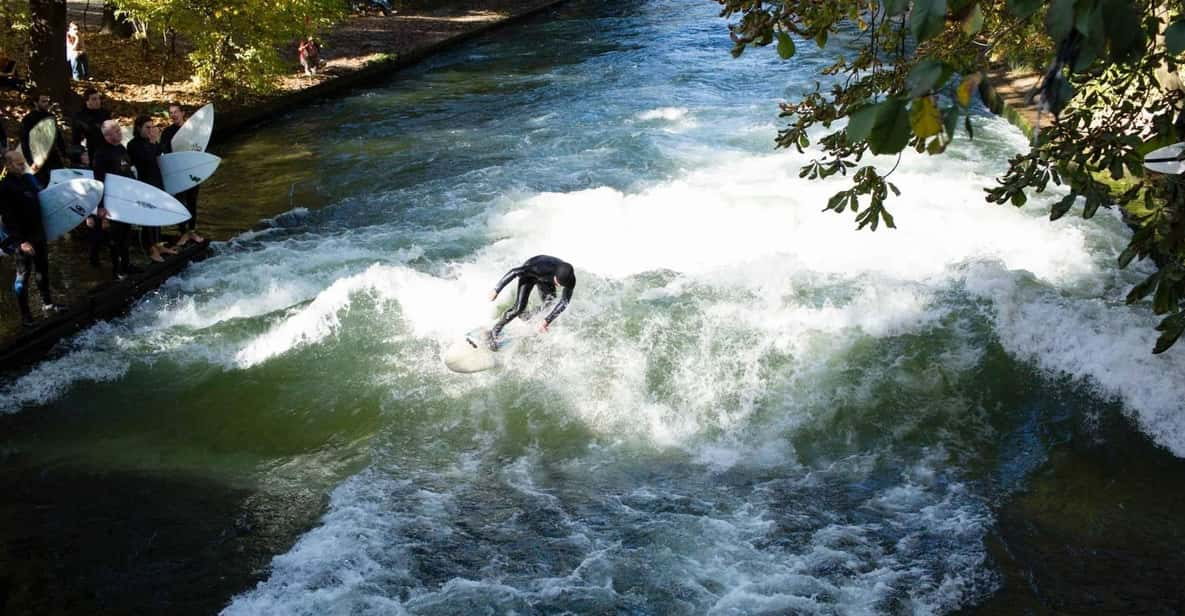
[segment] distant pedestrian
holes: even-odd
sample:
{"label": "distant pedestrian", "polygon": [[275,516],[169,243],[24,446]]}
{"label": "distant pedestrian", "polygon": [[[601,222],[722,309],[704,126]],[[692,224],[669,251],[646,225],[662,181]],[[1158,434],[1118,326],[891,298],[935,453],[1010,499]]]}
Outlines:
{"label": "distant pedestrian", "polygon": [[71,69],[73,79],[77,81],[89,79],[89,59],[85,49],[84,38],[76,23],[70,21],[66,36],[66,57]]}
{"label": "distant pedestrian", "polygon": [[[177,230],[181,235],[175,245],[182,246],[191,241],[200,243],[205,241],[203,237],[196,232],[197,218],[197,206],[199,190],[199,185],[177,194],[176,196],[185,206],[191,215],[190,219],[178,225]],[[171,124],[163,130],[161,137],[161,153],[173,153],[172,140],[177,133],[187,120],[187,115],[181,105],[177,102],[172,102],[167,106]]]}
{"label": "distant pedestrian", "polygon": [[298,53],[301,65],[306,76],[311,76],[316,74],[320,63],[320,47],[311,34],[306,39],[301,42],[298,47]]}

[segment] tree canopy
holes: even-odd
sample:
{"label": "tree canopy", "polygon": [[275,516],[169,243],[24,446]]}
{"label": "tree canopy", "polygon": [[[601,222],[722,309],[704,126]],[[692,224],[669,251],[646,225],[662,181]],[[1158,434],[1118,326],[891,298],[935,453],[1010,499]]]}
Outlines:
{"label": "tree canopy", "polygon": [[1156,271],[1130,290],[1128,304],[1151,296],[1154,313],[1163,316],[1153,353],[1164,352],[1185,332],[1185,186],[1180,177],[1147,173],[1143,155],[1157,147],[1181,140],[1185,122],[1177,65],[1185,48],[1185,12],[1180,3],[1157,0],[735,0],[718,0],[730,22],[734,56],[751,47],[772,46],[783,59],[791,60],[800,44],[815,44],[834,60],[821,73],[832,76],[830,83],[782,106],[781,115],[790,122],[777,133],[777,146],[805,151],[815,141],[824,153],[802,169],[801,176],[812,180],[850,174],[852,185],[830,197],[825,209],[853,213],[859,230],[895,225],[885,203],[900,191],[887,178],[893,173],[861,162],[866,154],[899,154],[907,148],[939,156],[959,133],[973,134],[968,107],[991,62],[1038,63],[1044,75],[1035,95],[1051,121],[1040,129],[1029,151],[1013,157],[997,186],[985,188],[987,202],[1023,206],[1031,194],[1044,192],[1051,184],[1067,186],[1069,192],[1050,209],[1053,221],[1078,208],[1089,219],[1101,208],[1119,207],[1133,233],[1116,266],[1123,268],[1135,260],[1150,259]]}

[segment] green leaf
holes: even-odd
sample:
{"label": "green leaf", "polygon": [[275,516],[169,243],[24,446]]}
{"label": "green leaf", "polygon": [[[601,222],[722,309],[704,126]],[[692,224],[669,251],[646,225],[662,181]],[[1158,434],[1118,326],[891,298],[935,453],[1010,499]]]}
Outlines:
{"label": "green leaf", "polygon": [[1165,46],[1168,53],[1174,55],[1181,54],[1185,49],[1185,19],[1179,19],[1169,25],[1164,34]]}
{"label": "green leaf", "polygon": [[904,102],[897,99],[888,99],[880,104],[885,106],[878,112],[874,126],[868,140],[871,151],[875,154],[893,154],[901,152],[908,143],[911,133],[908,108]]}
{"label": "green leaf", "polygon": [[964,121],[964,125],[970,139],[974,140],[974,134],[972,125],[970,115],[966,115]]}
{"label": "green leaf", "polygon": [[1132,10],[1129,0],[1104,0],[1103,9],[1103,17],[1111,52],[1111,60],[1119,62],[1134,61],[1140,57],[1144,49],[1146,38],[1138,14]]}
{"label": "green leaf", "polygon": [[1007,7],[1010,12],[1020,20],[1025,20],[1038,10],[1043,5],[1043,0],[1007,0]]}
{"label": "green leaf", "polygon": [[938,134],[942,129],[942,120],[939,110],[932,97],[922,97],[914,100],[910,108],[909,119],[911,128],[916,136],[924,139]]}
{"label": "green leaf", "polygon": [[956,99],[959,105],[963,107],[969,107],[973,93],[977,91],[982,78],[982,73],[977,73],[979,72],[964,76],[956,90]]}
{"label": "green leaf", "polygon": [[1061,218],[1069,211],[1076,201],[1077,195],[1072,193],[1062,199],[1050,209],[1050,220],[1055,221]]}
{"label": "green leaf", "polygon": [[1156,285],[1160,277],[1160,273],[1154,273],[1133,288],[1125,298],[1125,303],[1130,304],[1134,303],[1142,299],[1150,293]]}
{"label": "green leaf", "polygon": [[942,86],[946,77],[949,77],[950,69],[940,61],[932,58],[926,58],[913,67],[906,80],[906,84],[909,89],[910,97],[915,98],[920,97]]}
{"label": "green leaf", "polygon": [[1047,14],[1046,21],[1047,31],[1055,43],[1060,42],[1072,31],[1074,23],[1074,8],[1075,0],[1053,0]]}
{"label": "green leaf", "polygon": [[784,60],[789,59],[795,55],[795,44],[792,38],[785,32],[779,31],[776,35],[778,41],[777,46],[777,51],[780,57]]}
{"label": "green leaf", "polygon": [[1102,203],[1099,199],[1088,198],[1086,201],[1083,212],[1083,219],[1089,219],[1093,217]]}
{"label": "green leaf", "polygon": [[826,46],[828,39],[828,30],[822,29],[816,36],[814,40],[819,48],[823,48]]}
{"label": "green leaf", "polygon": [[1129,245],[1121,254],[1118,258],[1118,267],[1122,269],[1126,268],[1137,254],[1138,251],[1133,247]]}
{"label": "green leaf", "polygon": [[910,30],[919,43],[938,35],[943,31],[947,4],[946,0],[916,0],[911,14],[910,25]]}
{"label": "green leaf", "polygon": [[1092,35],[1093,31],[1102,26],[1102,14],[1097,0],[1078,0],[1074,17],[1075,19],[1074,26],[1083,36],[1088,38]]}
{"label": "green leaf", "polygon": [[849,122],[846,130],[849,142],[865,141],[868,138],[876,121],[877,116],[883,104],[869,104],[856,110],[849,115]]}
{"label": "green leaf", "polygon": [[959,113],[958,108],[952,107],[944,112],[944,128],[948,139],[953,139],[957,128]]}
{"label": "green leaf", "polygon": [[970,36],[974,36],[982,30],[984,23],[984,15],[978,2],[974,7],[969,15],[963,20],[963,29],[966,34]]}
{"label": "green leaf", "polygon": [[1177,318],[1185,315],[1185,313],[1178,313],[1164,319],[1157,329],[1163,332],[1158,338],[1153,350],[1153,354],[1158,354],[1167,350],[1175,344],[1185,330],[1185,319]]}
{"label": "green leaf", "polygon": [[908,0],[884,0],[884,4],[885,10],[888,16],[896,16],[904,13],[908,5]]}

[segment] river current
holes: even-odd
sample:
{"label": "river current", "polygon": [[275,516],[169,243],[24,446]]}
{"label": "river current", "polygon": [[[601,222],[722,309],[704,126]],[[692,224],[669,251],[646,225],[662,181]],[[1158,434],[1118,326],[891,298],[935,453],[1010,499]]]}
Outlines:
{"label": "river current", "polygon": [[[1021,489],[1064,439],[1102,439],[1107,416],[1118,416],[1156,447],[1185,456],[1183,349],[1152,357],[1154,315],[1121,300],[1143,270],[1115,270],[1127,231],[1113,214],[1048,222],[1049,194],[1020,209],[985,204],[983,192],[1026,141],[1012,126],[981,111],[944,157],[906,154],[891,179],[904,193],[888,203],[899,229],[856,233],[851,216],[820,211],[842,183],[799,180],[798,169],[816,154],[772,150],[778,103],[812,89],[827,59],[805,40],[791,62],[766,49],[731,59],[726,26],[713,3],[639,1],[582,2],[439,56],[387,83],[296,111],[227,148],[225,168],[205,194],[209,220],[267,217],[266,224],[216,245],[215,256],[178,275],[123,318],[80,334],[64,353],[2,383],[0,412],[72,414],[68,429],[35,440],[12,436],[7,449],[94,468],[183,474],[260,493],[318,492],[329,495],[319,518],[276,553],[257,585],[226,599],[225,614],[711,613],[943,613],[981,603],[999,589],[1003,579],[987,548],[996,503]],[[537,253],[573,262],[578,280],[573,303],[547,334],[517,344],[503,369],[474,375],[451,374],[438,357],[454,336],[495,318],[514,288],[492,305],[485,296],[504,271]]]}

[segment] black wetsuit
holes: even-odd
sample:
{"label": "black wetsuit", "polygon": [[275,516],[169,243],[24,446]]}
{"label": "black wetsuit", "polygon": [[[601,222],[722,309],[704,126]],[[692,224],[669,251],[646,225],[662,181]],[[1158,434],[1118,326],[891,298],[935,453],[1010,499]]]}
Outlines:
{"label": "black wetsuit", "polygon": [[[196,229],[197,214],[197,206],[199,186],[195,186],[190,189],[177,194],[175,197],[183,203],[191,215],[190,219],[178,225],[178,231],[183,234],[188,230],[192,230]],[[166,128],[162,132],[160,145],[162,153],[173,153],[172,140],[181,127],[175,124],[172,124]]]}
{"label": "black wetsuit", "polygon": [[93,160],[99,147],[106,143],[101,130],[102,124],[110,119],[110,114],[107,110],[102,108],[94,110],[85,107],[73,116],[73,126],[72,141],[74,146],[81,148],[82,142],[85,137],[88,155]]}
{"label": "black wetsuit", "polygon": [[[136,172],[136,176],[138,180],[164,191],[163,179],[160,169],[158,159],[161,153],[160,145],[152,143],[147,139],[137,136],[132,139],[126,146],[128,156]],[[160,227],[141,227],[141,242],[145,248],[160,242]]]}
{"label": "black wetsuit", "polygon": [[[525,311],[531,291],[537,286],[544,302],[555,299],[556,291],[554,280],[561,268],[571,271],[571,265],[553,256],[539,255],[528,260],[522,265],[508,271],[497,284],[494,289],[496,294],[517,277],[519,282],[514,306],[507,310],[491,330],[491,336],[496,339],[505,325]],[[564,286],[561,297],[544,321],[549,324],[565,310],[572,297],[574,285],[573,279],[573,286]]]}
{"label": "black wetsuit", "polygon": [[[113,271],[117,275],[128,272],[130,263],[129,244],[130,225],[115,221],[110,221],[110,239],[102,230],[101,221],[96,221],[92,238],[91,256],[93,261],[97,254],[99,245],[105,240],[109,239]],[[132,177],[130,162],[126,149],[121,145],[111,145],[104,140],[101,146],[97,148],[92,163],[95,179],[103,182],[108,174]],[[105,207],[105,196],[104,201],[100,203],[100,207]]]}
{"label": "black wetsuit", "polygon": [[[23,320],[29,323],[32,319],[28,299],[28,289],[31,273],[35,272],[39,293],[44,304],[52,305],[52,297],[49,282],[48,251],[38,197],[41,186],[33,175],[8,173],[0,183],[0,212],[16,262],[16,277],[13,285]],[[26,241],[33,245],[35,255],[29,255],[19,251],[19,244]]]}
{"label": "black wetsuit", "polygon": [[[56,128],[54,143],[47,158],[35,175],[42,186],[48,186],[51,170],[62,168],[64,164],[66,149],[63,141],[61,128]],[[20,126],[21,132],[21,149],[27,163],[32,165],[34,161],[29,145],[30,131],[43,119],[56,117],[50,112],[46,112],[34,109],[22,119]]]}

